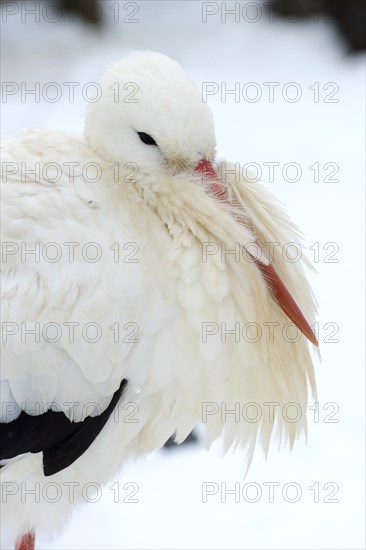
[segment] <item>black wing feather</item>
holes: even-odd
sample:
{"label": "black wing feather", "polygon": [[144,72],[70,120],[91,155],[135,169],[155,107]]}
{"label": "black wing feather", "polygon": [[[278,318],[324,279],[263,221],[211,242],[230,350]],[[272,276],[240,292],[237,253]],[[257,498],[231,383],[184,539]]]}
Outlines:
{"label": "black wing feather", "polygon": [[0,423],[0,439],[1,443],[0,454],[0,459],[10,459],[27,452],[36,453],[43,451],[43,468],[45,476],[50,476],[68,467],[80,457],[90,446],[102,430],[116,406],[127,384],[127,380],[123,379],[119,388],[114,394],[109,405],[100,415],[86,418],[79,422],[71,422],[63,412],[49,410],[41,415],[33,416],[22,411],[18,418],[8,423]]}

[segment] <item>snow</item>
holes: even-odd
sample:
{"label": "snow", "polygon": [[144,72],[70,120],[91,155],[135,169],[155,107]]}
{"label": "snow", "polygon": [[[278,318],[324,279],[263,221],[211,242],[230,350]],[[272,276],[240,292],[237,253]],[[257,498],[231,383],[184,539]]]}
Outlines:
{"label": "snow", "polygon": [[[309,274],[320,305],[319,325],[322,362],[317,365],[319,396],[319,421],[315,410],[309,410],[309,442],[299,442],[292,453],[272,449],[267,460],[257,455],[246,477],[240,452],[222,457],[218,446],[207,452],[200,446],[157,452],[143,460],[127,465],[117,483],[103,489],[95,501],[77,510],[67,531],[50,544],[39,540],[39,549],[109,548],[318,549],[363,548],[364,499],[364,374],[363,261],[364,239],[364,56],[348,56],[332,24],[321,21],[292,24],[277,19],[271,24],[264,12],[256,24],[229,16],[221,22],[222,3],[209,3],[219,10],[202,23],[202,12],[208,2],[138,2],[102,2],[109,19],[99,31],[77,22],[34,22],[29,14],[24,24],[19,13],[8,17],[2,31],[2,77],[5,82],[39,83],[42,90],[47,82],[58,82],[63,94],[60,101],[53,103],[41,97],[38,103],[29,95],[23,103],[19,92],[8,97],[2,105],[2,136],[7,137],[21,127],[51,127],[82,132],[86,102],[79,91],[89,82],[97,81],[104,66],[134,49],[157,49],[177,59],[202,89],[202,83],[215,82],[219,88],[233,89],[236,82],[251,95],[259,88],[263,97],[256,103],[229,95],[224,103],[219,94],[207,97],[216,121],[219,156],[243,163],[256,163],[268,185],[284,203],[305,234],[313,263],[319,242],[319,261],[315,263],[318,274]],[[282,94],[287,84],[295,82],[302,95],[298,102],[285,101]],[[297,163],[303,175],[294,183],[291,165],[284,180],[281,173],[286,163]],[[225,503],[220,483],[239,488],[241,494],[227,494]],[[66,82],[77,82],[74,103],[69,102]],[[214,492],[203,503],[202,494],[204,483]],[[276,82],[273,102],[268,101],[269,82]],[[269,162],[277,162],[274,181],[270,182]],[[323,261],[336,247],[335,264]],[[273,499],[270,503],[268,482],[276,482]],[[319,162],[320,182],[314,181],[314,164]],[[336,182],[323,181],[337,167]],[[121,22],[114,24],[113,13],[119,6]],[[314,102],[315,83],[319,82],[319,102]],[[336,104],[322,101],[333,91]],[[332,336],[338,342],[329,342],[331,333],[338,325],[339,331]],[[298,501],[293,503],[295,489],[302,492]],[[258,87],[244,88],[245,84],[256,82]],[[290,98],[297,90],[288,88]],[[337,502],[325,502],[327,495]],[[319,503],[314,500],[319,487]]]}

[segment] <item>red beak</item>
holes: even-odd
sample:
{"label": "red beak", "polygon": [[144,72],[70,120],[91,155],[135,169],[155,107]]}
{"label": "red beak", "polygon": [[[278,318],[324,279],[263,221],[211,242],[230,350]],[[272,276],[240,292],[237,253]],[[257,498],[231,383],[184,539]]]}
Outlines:
{"label": "red beak", "polygon": [[[318,342],[311,328],[296,303],[271,264],[267,265],[264,264],[252,256],[266,283],[274,299],[288,317],[305,336],[316,346],[318,346]],[[196,166],[195,171],[202,174],[206,179],[210,180],[209,187],[215,197],[229,203],[227,190],[224,185],[219,179],[210,161],[203,159]],[[239,219],[239,223],[243,223]]]}
{"label": "red beak", "polygon": [[195,171],[204,175],[210,178],[217,179],[217,175],[211,163],[211,162],[206,159],[202,159],[197,165],[195,169]]}

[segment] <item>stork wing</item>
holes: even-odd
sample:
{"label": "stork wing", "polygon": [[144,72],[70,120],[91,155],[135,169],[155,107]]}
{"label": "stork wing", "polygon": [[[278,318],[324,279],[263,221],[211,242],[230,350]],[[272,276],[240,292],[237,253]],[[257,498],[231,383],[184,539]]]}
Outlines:
{"label": "stork wing", "polygon": [[[2,202],[2,366],[1,370],[2,422],[9,422],[17,418],[23,411],[34,416],[50,411],[62,411],[71,420],[79,422],[90,416],[98,416],[107,408],[125,376],[125,360],[136,343],[138,328],[131,317],[130,306],[134,301],[141,276],[139,264],[116,261],[115,240],[121,244],[133,241],[128,228],[128,222],[116,224],[116,220],[103,214],[103,201],[100,184],[85,180],[85,166],[88,162],[95,163],[95,157],[78,138],[67,134],[39,130],[25,132],[17,139],[6,144],[3,149]],[[74,166],[73,178],[69,177],[72,162]]]}
{"label": "stork wing", "polygon": [[88,449],[105,425],[120,399],[128,380],[123,380],[119,388],[114,394],[108,406],[101,414],[93,417],[89,416],[78,422],[71,422],[63,412],[48,410],[42,414],[36,416],[21,412],[20,416],[11,422],[0,423],[0,437],[2,444],[0,455],[1,460],[6,460],[28,452],[35,453],[43,451],[43,467],[45,476],[52,475],[71,465],[76,460]]}

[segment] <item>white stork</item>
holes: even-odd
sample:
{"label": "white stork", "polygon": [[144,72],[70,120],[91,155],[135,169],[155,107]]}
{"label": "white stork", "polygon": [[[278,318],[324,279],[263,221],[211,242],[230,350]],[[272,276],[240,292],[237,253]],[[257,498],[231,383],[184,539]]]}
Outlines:
{"label": "white stork", "polygon": [[[160,448],[172,434],[181,443],[200,420],[205,404],[224,404],[231,410],[237,403],[255,403],[262,411],[259,422],[236,422],[233,415],[208,414],[205,425],[208,444],[223,434],[225,447],[244,445],[249,463],[257,443],[267,452],[272,435],[291,446],[305,429],[308,386],[315,392],[313,363],[307,339],[318,345],[310,326],[316,313],[314,297],[304,275],[303,260],[289,263],[280,249],[289,242],[301,242],[298,230],[264,187],[246,180],[233,166],[215,159],[215,136],[212,114],[195,87],[176,62],[159,53],[137,52],[108,68],[101,81],[102,96],[87,111],[84,136],[44,129],[23,131],[3,145],[2,205],[3,221],[2,277],[3,307],[2,315],[1,434],[2,530],[18,550],[34,548],[35,532],[51,535],[60,532],[89,481],[103,485],[117,474],[126,459]],[[280,407],[295,401],[304,413],[297,422],[286,421]],[[51,506],[41,493],[50,480],[60,488],[60,498]],[[265,403],[277,403],[273,415],[266,413]],[[35,502],[36,489],[41,497]]]}

